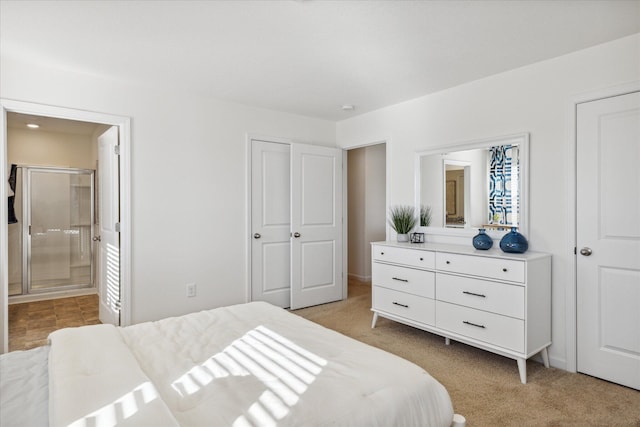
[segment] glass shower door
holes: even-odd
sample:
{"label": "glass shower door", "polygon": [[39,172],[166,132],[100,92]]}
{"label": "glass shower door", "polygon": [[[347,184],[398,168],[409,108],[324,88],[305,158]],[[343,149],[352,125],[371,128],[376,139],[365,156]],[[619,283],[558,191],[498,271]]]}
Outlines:
{"label": "glass shower door", "polygon": [[93,184],[93,171],[79,170],[29,168],[28,179],[29,194],[27,207],[29,220],[28,225],[29,244],[27,253],[28,293],[34,293],[93,286],[92,252]]}

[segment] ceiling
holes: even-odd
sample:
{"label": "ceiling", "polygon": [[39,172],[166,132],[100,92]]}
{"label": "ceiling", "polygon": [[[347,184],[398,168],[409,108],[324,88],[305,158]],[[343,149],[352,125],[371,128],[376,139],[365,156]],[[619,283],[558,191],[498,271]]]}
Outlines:
{"label": "ceiling", "polygon": [[[519,1],[301,1],[23,1],[1,0],[0,5],[0,51],[3,56],[170,90],[193,93],[228,101],[337,121],[498,73],[640,32],[640,1],[593,0]],[[353,104],[356,110],[342,111],[342,104]]]}
{"label": "ceiling", "polygon": [[87,122],[63,119],[11,112],[7,112],[7,127],[15,129],[28,129],[27,124],[35,124],[39,126],[37,129],[33,129],[33,131],[41,131],[62,133],[87,136],[92,136],[100,126],[104,126],[99,124]]}

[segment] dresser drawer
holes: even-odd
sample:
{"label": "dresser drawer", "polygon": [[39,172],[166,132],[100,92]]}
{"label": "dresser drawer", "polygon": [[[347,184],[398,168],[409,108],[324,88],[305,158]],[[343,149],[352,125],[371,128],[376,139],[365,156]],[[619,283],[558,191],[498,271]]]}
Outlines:
{"label": "dresser drawer", "polygon": [[436,269],[439,271],[446,271],[483,277],[522,283],[525,282],[525,261],[510,260],[480,256],[476,256],[446,253],[439,252],[436,256]]}
{"label": "dresser drawer", "polygon": [[373,308],[382,311],[397,315],[414,321],[433,326],[435,323],[435,301],[432,299],[411,295],[401,292],[377,286],[373,286],[372,292],[373,304]]}
{"label": "dresser drawer", "polygon": [[435,298],[435,274],[434,272],[374,262],[372,265],[372,282],[374,286],[380,286],[412,294],[431,298]]}
{"label": "dresser drawer", "polygon": [[437,328],[450,331],[461,335],[518,352],[524,352],[524,321],[483,311],[439,301],[436,301],[436,324]]}
{"label": "dresser drawer", "polygon": [[524,286],[494,282],[467,277],[450,275],[445,273],[437,273],[436,278],[436,296],[438,300],[517,318],[524,319],[525,291]]}
{"label": "dresser drawer", "polygon": [[433,252],[407,248],[374,245],[372,248],[372,260],[400,264],[420,268],[433,269],[435,266],[435,253]]}

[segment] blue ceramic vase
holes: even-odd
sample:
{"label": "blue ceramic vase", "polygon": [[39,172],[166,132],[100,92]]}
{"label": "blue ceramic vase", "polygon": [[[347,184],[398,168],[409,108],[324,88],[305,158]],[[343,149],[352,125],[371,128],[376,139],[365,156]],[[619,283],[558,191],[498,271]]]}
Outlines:
{"label": "blue ceramic vase", "polygon": [[473,237],[472,242],[474,248],[481,250],[487,250],[491,248],[493,244],[493,241],[490,236],[485,233],[485,229],[480,228],[477,235]]}
{"label": "blue ceramic vase", "polygon": [[527,251],[528,247],[528,243],[525,237],[517,231],[517,228],[513,227],[510,232],[505,234],[502,238],[500,242],[500,247],[503,252],[510,253],[523,253]]}

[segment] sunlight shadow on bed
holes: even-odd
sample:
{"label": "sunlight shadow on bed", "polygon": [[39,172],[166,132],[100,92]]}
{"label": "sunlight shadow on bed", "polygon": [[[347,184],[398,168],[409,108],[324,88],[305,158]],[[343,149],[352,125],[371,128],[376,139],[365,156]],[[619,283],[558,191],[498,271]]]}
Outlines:
{"label": "sunlight shadow on bed", "polygon": [[80,419],[77,420],[69,425],[71,427],[110,427],[118,425],[122,421],[129,418],[137,413],[141,407],[158,398],[159,394],[151,382],[145,382],[120,398],[113,402]]}
{"label": "sunlight shadow on bed", "polygon": [[182,396],[194,394],[217,379],[233,376],[254,376],[268,388],[263,392],[255,403],[251,404],[247,411],[249,416],[240,415],[232,425],[239,427],[252,426],[257,422],[261,425],[270,425],[283,418],[289,413],[289,409],[297,403],[301,394],[303,394],[327,364],[326,360],[308,351],[289,340],[263,326],[258,326],[200,365],[194,367],[172,383],[172,387]]}

